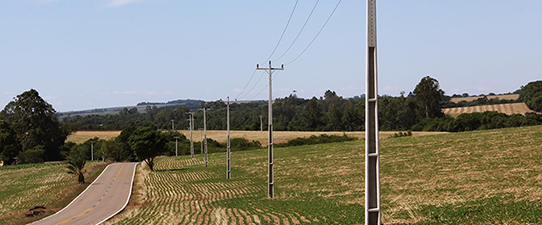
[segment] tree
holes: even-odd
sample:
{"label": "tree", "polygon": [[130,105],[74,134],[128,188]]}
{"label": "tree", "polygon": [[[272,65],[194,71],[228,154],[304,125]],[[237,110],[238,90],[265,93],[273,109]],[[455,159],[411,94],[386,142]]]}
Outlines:
{"label": "tree", "polygon": [[23,151],[34,148],[39,145],[43,146],[45,160],[53,160],[60,159],[60,148],[66,139],[68,132],[62,128],[55,115],[56,112],[51,105],[41,98],[36,90],[32,89],[24,92],[16,97],[0,113],[0,117],[8,122],[11,128],[15,131],[17,138],[21,143]]}
{"label": "tree", "polygon": [[67,169],[69,170],[68,173],[77,175],[78,177],[78,181],[80,184],[84,184],[85,182],[84,174],[86,170],[85,168],[87,155],[86,152],[87,151],[84,145],[80,145],[73,148],[68,158],[68,162]]}
{"label": "tree", "polygon": [[112,159],[117,162],[122,161],[127,161],[131,160],[132,153],[127,149],[122,148],[122,144],[114,139],[110,139],[112,140],[103,141],[101,146],[105,159]]}
{"label": "tree", "polygon": [[142,161],[145,161],[151,170],[153,172],[154,160],[165,148],[166,141],[161,132],[153,129],[149,127],[138,127],[132,134],[129,138],[128,142],[130,146],[134,151],[137,158]]}
{"label": "tree", "polygon": [[530,109],[540,112],[542,112],[542,80],[540,81],[531,82],[525,86],[521,88],[519,100],[524,101]]}
{"label": "tree", "polygon": [[421,114],[420,116],[424,118],[432,118],[441,117],[444,115],[440,106],[440,102],[443,98],[445,92],[439,88],[439,82],[435,79],[429,76],[425,76],[416,87],[414,91],[416,101],[420,109]]}
{"label": "tree", "polygon": [[15,158],[19,153],[21,148],[19,143],[16,137],[16,133],[12,130],[7,122],[0,120],[0,160],[3,161],[5,165],[11,165],[15,163]]}

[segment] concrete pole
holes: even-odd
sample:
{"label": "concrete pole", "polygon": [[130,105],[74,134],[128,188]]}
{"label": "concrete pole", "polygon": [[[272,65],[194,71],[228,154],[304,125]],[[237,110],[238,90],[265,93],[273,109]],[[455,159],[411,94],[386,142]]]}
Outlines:
{"label": "concrete pole", "polygon": [[93,161],[93,153],[94,149],[93,148],[94,141],[91,141],[91,161]]}
{"label": "concrete pole", "polygon": [[260,131],[263,131],[263,117],[264,116],[260,115]]}
{"label": "concrete pole", "polygon": [[178,155],[178,141],[179,137],[174,137],[176,141],[175,149],[175,153],[177,157]]}
{"label": "concrete pole", "polygon": [[230,104],[229,97],[228,95],[227,110],[227,179],[230,179],[231,177],[231,168],[230,161],[231,163],[230,153],[231,149],[230,148],[230,110]]}
{"label": "concrete pole", "polygon": [[268,197],[273,199],[274,195],[274,184],[273,169],[274,163],[273,156],[274,158],[273,151],[273,135],[272,130],[273,132],[272,109],[272,74],[273,70],[283,70],[284,66],[282,64],[281,68],[273,68],[270,60],[268,68],[259,68],[259,66],[257,63],[257,70],[267,70],[269,75],[269,90],[268,113],[268,135],[269,133],[268,140],[269,140],[268,147]]}
{"label": "concrete pole", "polygon": [[381,204],[379,170],[379,133],[378,118],[377,61],[377,37],[376,14],[376,0],[367,0],[367,41],[366,84],[366,113],[365,126],[366,130],[365,147],[365,225],[381,225]]}
{"label": "concrete pole", "polygon": [[203,109],[204,117],[204,140],[205,156],[205,167],[208,167],[208,148],[206,134],[206,108]]}
{"label": "concrete pole", "polygon": [[201,142],[200,140],[201,153],[199,154],[203,154],[203,132],[202,128],[199,128],[200,132]]}
{"label": "concrete pole", "polygon": [[175,131],[174,124],[175,120],[171,120],[172,124],[172,131]]}

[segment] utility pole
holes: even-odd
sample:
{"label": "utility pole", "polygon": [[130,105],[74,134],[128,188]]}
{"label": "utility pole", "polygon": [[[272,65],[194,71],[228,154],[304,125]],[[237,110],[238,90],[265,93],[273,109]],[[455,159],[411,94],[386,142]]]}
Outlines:
{"label": "utility pole", "polygon": [[201,154],[203,154],[203,132],[202,128],[198,128],[199,131],[200,129],[200,135],[201,139],[200,143],[201,149]]}
{"label": "utility pole", "polygon": [[207,107],[205,105],[204,108],[199,110],[202,110],[204,115],[204,141],[205,157],[205,167],[208,167],[208,148],[206,134],[206,111],[210,109],[205,108]]}
{"label": "utility pole", "polygon": [[90,141],[91,145],[91,161],[93,161],[93,150],[94,152],[93,146],[95,141]]}
{"label": "utility pole", "polygon": [[171,120],[172,124],[172,131],[175,131],[174,124],[175,120]]}
{"label": "utility pole", "polygon": [[174,137],[176,141],[176,145],[175,148],[176,146],[175,151],[177,157],[178,155],[178,141],[179,137],[177,136],[175,137]]}
{"label": "utility pole", "polygon": [[381,225],[381,206],[379,166],[379,137],[378,114],[377,65],[377,36],[376,13],[376,0],[367,0],[367,36],[366,81],[366,119],[365,160],[365,225]]}
{"label": "utility pole", "polygon": [[193,136],[193,128],[194,122],[193,124],[194,119],[194,115],[193,112],[190,112],[185,114],[188,114],[190,118],[189,117],[190,140],[190,147],[191,157],[194,158],[194,153]]}
{"label": "utility pole", "polygon": [[227,179],[230,179],[231,177],[230,152],[230,112],[229,108],[230,109],[229,105],[230,105],[229,97],[228,95],[227,108]]}
{"label": "utility pole", "polygon": [[268,146],[268,173],[269,171],[268,178],[268,197],[273,199],[274,195],[274,190],[273,167],[273,137],[272,130],[273,132],[272,109],[272,76],[273,70],[284,70],[284,65],[281,66],[281,68],[273,68],[270,60],[268,68],[260,68],[258,63],[257,66],[257,70],[266,70],[269,75],[269,90],[268,113],[268,134],[269,132],[268,141],[269,139]]}
{"label": "utility pole", "polygon": [[263,117],[264,116],[260,115],[260,131],[263,131]]}

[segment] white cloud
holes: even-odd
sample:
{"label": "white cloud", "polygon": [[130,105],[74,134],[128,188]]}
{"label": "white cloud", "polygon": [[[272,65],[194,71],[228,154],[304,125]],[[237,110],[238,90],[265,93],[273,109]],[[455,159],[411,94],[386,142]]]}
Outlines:
{"label": "white cloud", "polygon": [[243,91],[240,89],[234,89],[233,92],[236,93],[240,93]]}
{"label": "white cloud", "polygon": [[142,0],[110,0],[108,4],[107,2],[107,7],[118,7],[128,4],[140,1],[144,1]]}

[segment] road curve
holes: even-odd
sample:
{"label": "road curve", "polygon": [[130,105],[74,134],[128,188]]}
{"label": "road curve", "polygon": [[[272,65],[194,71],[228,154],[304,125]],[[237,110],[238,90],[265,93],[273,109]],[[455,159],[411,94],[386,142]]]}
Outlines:
{"label": "road curve", "polygon": [[31,224],[41,225],[78,224],[82,225],[87,224],[99,224],[105,221],[124,209],[129,200],[131,193],[133,180],[137,163],[115,163],[108,166],[92,184],[67,206],[55,214]]}

